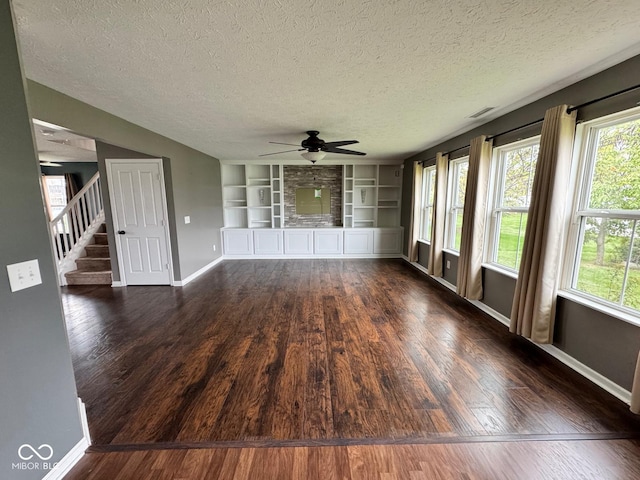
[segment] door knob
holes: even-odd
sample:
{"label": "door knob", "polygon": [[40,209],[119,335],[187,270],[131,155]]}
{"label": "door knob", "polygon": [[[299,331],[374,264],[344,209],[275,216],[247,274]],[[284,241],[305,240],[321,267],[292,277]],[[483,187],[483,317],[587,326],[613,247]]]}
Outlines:
{"label": "door knob", "polygon": [[123,230],[119,230],[117,233],[120,235],[124,235],[126,232]]}

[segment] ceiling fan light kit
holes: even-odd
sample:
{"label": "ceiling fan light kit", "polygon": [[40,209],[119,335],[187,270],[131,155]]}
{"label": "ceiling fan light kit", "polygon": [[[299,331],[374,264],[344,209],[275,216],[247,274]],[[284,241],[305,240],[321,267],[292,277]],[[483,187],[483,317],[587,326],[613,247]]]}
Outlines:
{"label": "ceiling fan light kit", "polygon": [[[291,150],[260,155],[263,156],[273,155],[297,151],[302,151],[306,150],[306,152],[302,153],[302,157],[314,164],[325,157],[327,153],[331,153],[351,155],[364,156],[366,153],[340,148],[338,147],[359,143],[357,140],[348,140],[332,142],[326,142],[318,137],[319,131],[311,130],[306,132],[309,137],[301,142],[301,148]],[[294,144],[289,144],[278,142],[268,142],[275,144],[297,146]]]}
{"label": "ceiling fan light kit", "polygon": [[326,153],[325,152],[317,151],[309,151],[301,154],[302,157],[314,164],[318,161],[323,159],[326,155]]}

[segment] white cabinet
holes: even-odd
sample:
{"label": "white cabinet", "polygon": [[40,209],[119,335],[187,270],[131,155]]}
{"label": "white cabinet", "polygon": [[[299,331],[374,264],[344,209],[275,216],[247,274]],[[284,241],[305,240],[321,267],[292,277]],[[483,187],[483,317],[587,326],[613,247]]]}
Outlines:
{"label": "white cabinet", "polygon": [[343,253],[343,229],[323,229],[323,230],[314,230],[314,255],[338,255]]}
{"label": "white cabinet", "polygon": [[279,258],[292,257],[350,257],[401,256],[403,231],[400,227],[390,228],[292,228],[288,229],[264,228],[242,228],[223,229],[223,249],[225,256],[242,258],[253,257],[262,258],[275,257]]}
{"label": "white cabinet", "polygon": [[224,253],[227,255],[253,255],[253,237],[251,229],[227,229],[222,231],[223,237],[223,243]]}
{"label": "white cabinet", "polygon": [[254,251],[255,255],[283,255],[283,230],[279,229],[257,229],[253,231],[253,237]]}
{"label": "white cabinet", "polygon": [[374,230],[373,253],[378,254],[394,254],[401,253],[402,249],[402,229],[396,228],[382,228]]}
{"label": "white cabinet", "polygon": [[288,255],[313,255],[313,230],[309,229],[301,229],[296,228],[292,229],[284,230],[284,252]]}
{"label": "white cabinet", "polygon": [[373,254],[373,243],[374,237],[372,229],[345,229],[344,234],[344,254],[357,254],[355,255]]}

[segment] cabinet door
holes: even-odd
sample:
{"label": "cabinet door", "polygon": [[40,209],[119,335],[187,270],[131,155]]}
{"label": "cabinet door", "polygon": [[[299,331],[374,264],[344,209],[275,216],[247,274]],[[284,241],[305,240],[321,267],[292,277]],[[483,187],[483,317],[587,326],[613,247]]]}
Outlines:
{"label": "cabinet door", "polygon": [[342,253],[343,241],[342,230],[332,230],[320,231],[316,230],[314,233],[314,253],[317,255],[336,255]]}
{"label": "cabinet door", "polygon": [[285,254],[292,255],[313,255],[313,230],[292,229],[284,231],[284,246]]}
{"label": "cabinet door", "polygon": [[281,255],[283,252],[283,234],[282,230],[276,229],[258,229],[253,231],[254,239],[254,251],[256,255]]}
{"label": "cabinet door", "polygon": [[402,229],[378,229],[374,231],[374,253],[379,254],[396,254],[401,253],[402,247]]}
{"label": "cabinet door", "polygon": [[373,230],[369,229],[353,229],[344,231],[344,254],[373,254]]}
{"label": "cabinet door", "polygon": [[232,229],[230,230],[223,230],[223,235],[224,253],[227,255],[253,255],[253,240],[252,231],[249,229]]}

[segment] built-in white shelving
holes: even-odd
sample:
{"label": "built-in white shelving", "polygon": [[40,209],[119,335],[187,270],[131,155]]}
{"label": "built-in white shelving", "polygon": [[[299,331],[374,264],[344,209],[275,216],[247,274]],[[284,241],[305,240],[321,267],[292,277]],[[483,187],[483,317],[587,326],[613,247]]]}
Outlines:
{"label": "built-in white shelving", "polygon": [[343,165],[343,196],[342,200],[343,224],[342,228],[306,229],[285,229],[283,163],[257,164],[222,164],[223,203],[225,231],[223,238],[225,254],[235,256],[276,255],[311,255],[393,255],[401,253],[402,230],[400,224],[402,181],[402,166],[356,163]]}
{"label": "built-in white shelving", "polygon": [[283,223],[279,213],[275,216],[274,211],[281,212],[280,200],[282,196],[281,189],[281,167],[277,165],[262,165],[250,164],[244,165],[230,164],[223,166],[222,171],[224,218],[225,227],[234,228],[277,228]]}
{"label": "built-in white shelving", "polygon": [[344,166],[344,180],[343,225],[347,228],[396,227],[400,225],[401,191],[402,178],[400,165],[371,165],[355,164]]}

